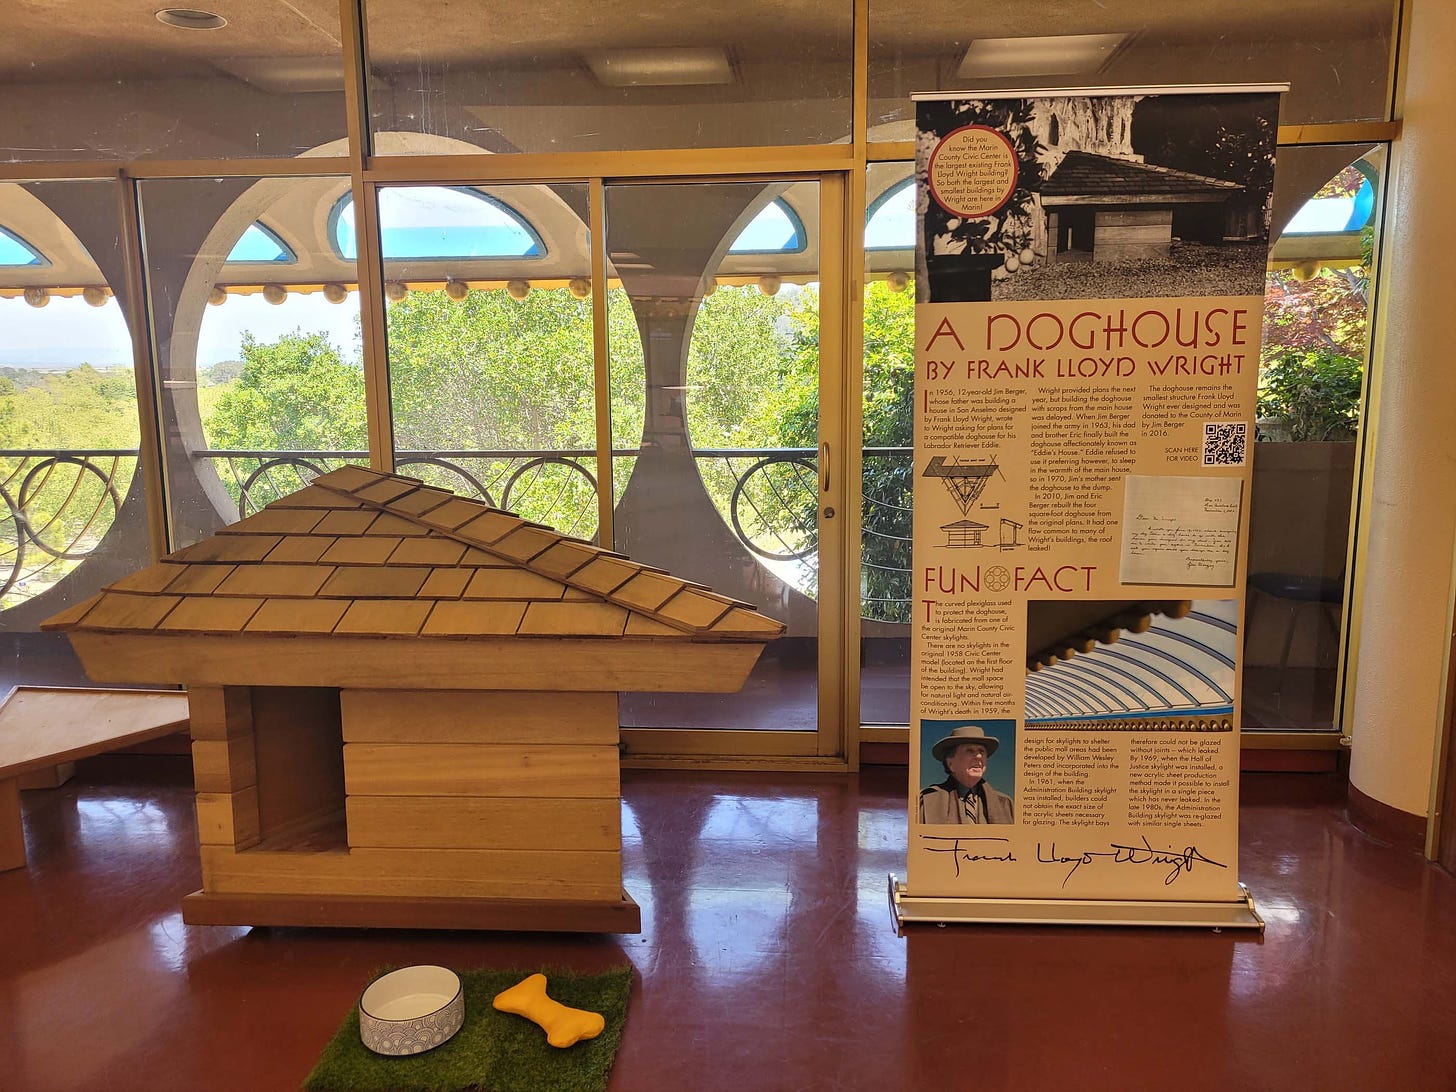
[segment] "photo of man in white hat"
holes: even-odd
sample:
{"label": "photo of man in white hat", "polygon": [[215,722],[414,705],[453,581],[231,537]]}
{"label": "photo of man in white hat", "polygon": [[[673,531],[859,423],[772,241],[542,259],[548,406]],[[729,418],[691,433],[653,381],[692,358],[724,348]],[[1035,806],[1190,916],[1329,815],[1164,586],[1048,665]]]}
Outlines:
{"label": "photo of man in white hat", "polygon": [[958,726],[932,746],[932,754],[942,765],[946,773],[945,781],[922,790],[919,799],[919,822],[930,824],[1008,824],[1014,822],[1012,797],[995,789],[985,779],[987,761],[1000,745],[1000,739],[987,733],[983,725],[971,723]]}

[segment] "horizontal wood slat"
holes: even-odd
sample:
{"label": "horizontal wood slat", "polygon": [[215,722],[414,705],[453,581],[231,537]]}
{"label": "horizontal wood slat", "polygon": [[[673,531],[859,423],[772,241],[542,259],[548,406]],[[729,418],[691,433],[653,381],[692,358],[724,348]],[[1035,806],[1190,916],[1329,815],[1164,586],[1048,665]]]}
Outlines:
{"label": "horizontal wood slat", "polygon": [[593,899],[619,898],[622,892],[620,853],[601,851],[355,849],[346,851],[307,852],[237,851],[221,846],[202,846],[201,855],[205,890],[221,894],[250,893],[456,897],[578,898]]}
{"label": "horizontal wood slat", "polygon": [[620,804],[616,799],[493,798],[350,796],[346,803],[349,846],[353,847],[616,851],[621,849]]}
{"label": "horizontal wood slat", "polygon": [[548,644],[516,638],[468,640],[434,637],[382,641],[372,638],[319,638],[241,635],[188,637],[153,634],[145,638],[80,630],[68,635],[93,680],[175,682],[190,685],[236,684],[359,687],[376,687],[386,680],[391,689],[481,689],[522,690],[540,686],[544,678],[555,691],[734,692],[741,687],[761,650],[759,645],[722,642],[674,643],[666,655],[662,639],[614,640],[557,638]]}
{"label": "horizontal wood slat", "polygon": [[618,798],[620,786],[618,752],[615,746],[536,746],[481,744],[393,744],[349,743],[344,746],[345,789],[349,795],[515,797]]}
{"label": "horizontal wood slat", "polygon": [[504,743],[616,745],[619,736],[617,694],[496,691],[419,691],[343,690],[340,695],[343,720],[343,737],[346,742],[407,743]]}

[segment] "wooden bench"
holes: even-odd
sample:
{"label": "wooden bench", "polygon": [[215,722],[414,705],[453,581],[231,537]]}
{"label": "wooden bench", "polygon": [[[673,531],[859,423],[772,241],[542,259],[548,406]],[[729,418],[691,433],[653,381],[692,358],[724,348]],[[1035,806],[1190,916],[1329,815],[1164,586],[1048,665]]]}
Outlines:
{"label": "wooden bench", "polygon": [[26,775],[64,763],[177,732],[188,728],[188,700],[185,691],[25,687],[17,687],[0,707],[0,871],[24,867],[26,860],[19,792]]}

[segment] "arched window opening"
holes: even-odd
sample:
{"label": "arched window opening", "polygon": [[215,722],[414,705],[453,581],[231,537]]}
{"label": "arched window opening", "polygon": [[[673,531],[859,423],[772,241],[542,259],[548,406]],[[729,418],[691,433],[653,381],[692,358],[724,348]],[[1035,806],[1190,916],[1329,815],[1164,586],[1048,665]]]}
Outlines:
{"label": "arched window opening", "polygon": [[865,250],[907,250],[915,247],[915,196],[912,178],[907,178],[884,192],[871,203],[867,211],[865,233]]}
{"label": "arched window opening", "polygon": [[1374,169],[1361,160],[1341,171],[1304,204],[1286,226],[1284,234],[1341,234],[1361,231],[1370,223],[1374,208]]}
{"label": "arched window opening", "polygon": [[0,266],[12,267],[41,266],[49,264],[39,251],[18,236],[0,226]]}
{"label": "arched window opening", "polygon": [[803,253],[807,246],[807,236],[802,221],[787,202],[779,198],[764,207],[742,231],[729,247],[729,254]]}
{"label": "arched window opening", "polygon": [[[538,232],[526,219],[508,205],[474,189],[450,187],[383,188],[379,194],[379,213],[383,259],[421,260],[460,259],[543,258],[548,251]],[[345,194],[331,212],[329,238],[336,252],[348,261],[357,259],[357,240],[352,195]]]}
{"label": "arched window opening", "polygon": [[230,263],[264,263],[293,264],[297,262],[297,255],[277,234],[260,222],[255,222],[244,231],[228,255],[226,261]]}

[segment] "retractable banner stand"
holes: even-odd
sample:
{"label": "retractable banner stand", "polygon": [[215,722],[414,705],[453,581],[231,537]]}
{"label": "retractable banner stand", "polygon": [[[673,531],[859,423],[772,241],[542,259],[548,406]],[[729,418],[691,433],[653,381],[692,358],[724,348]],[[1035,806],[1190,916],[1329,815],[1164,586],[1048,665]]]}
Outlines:
{"label": "retractable banner stand", "polygon": [[890,884],[896,921],[1001,921],[1263,926],[1237,874],[1240,656],[1255,408],[1279,86],[916,97],[918,209],[911,779],[907,880]]}

